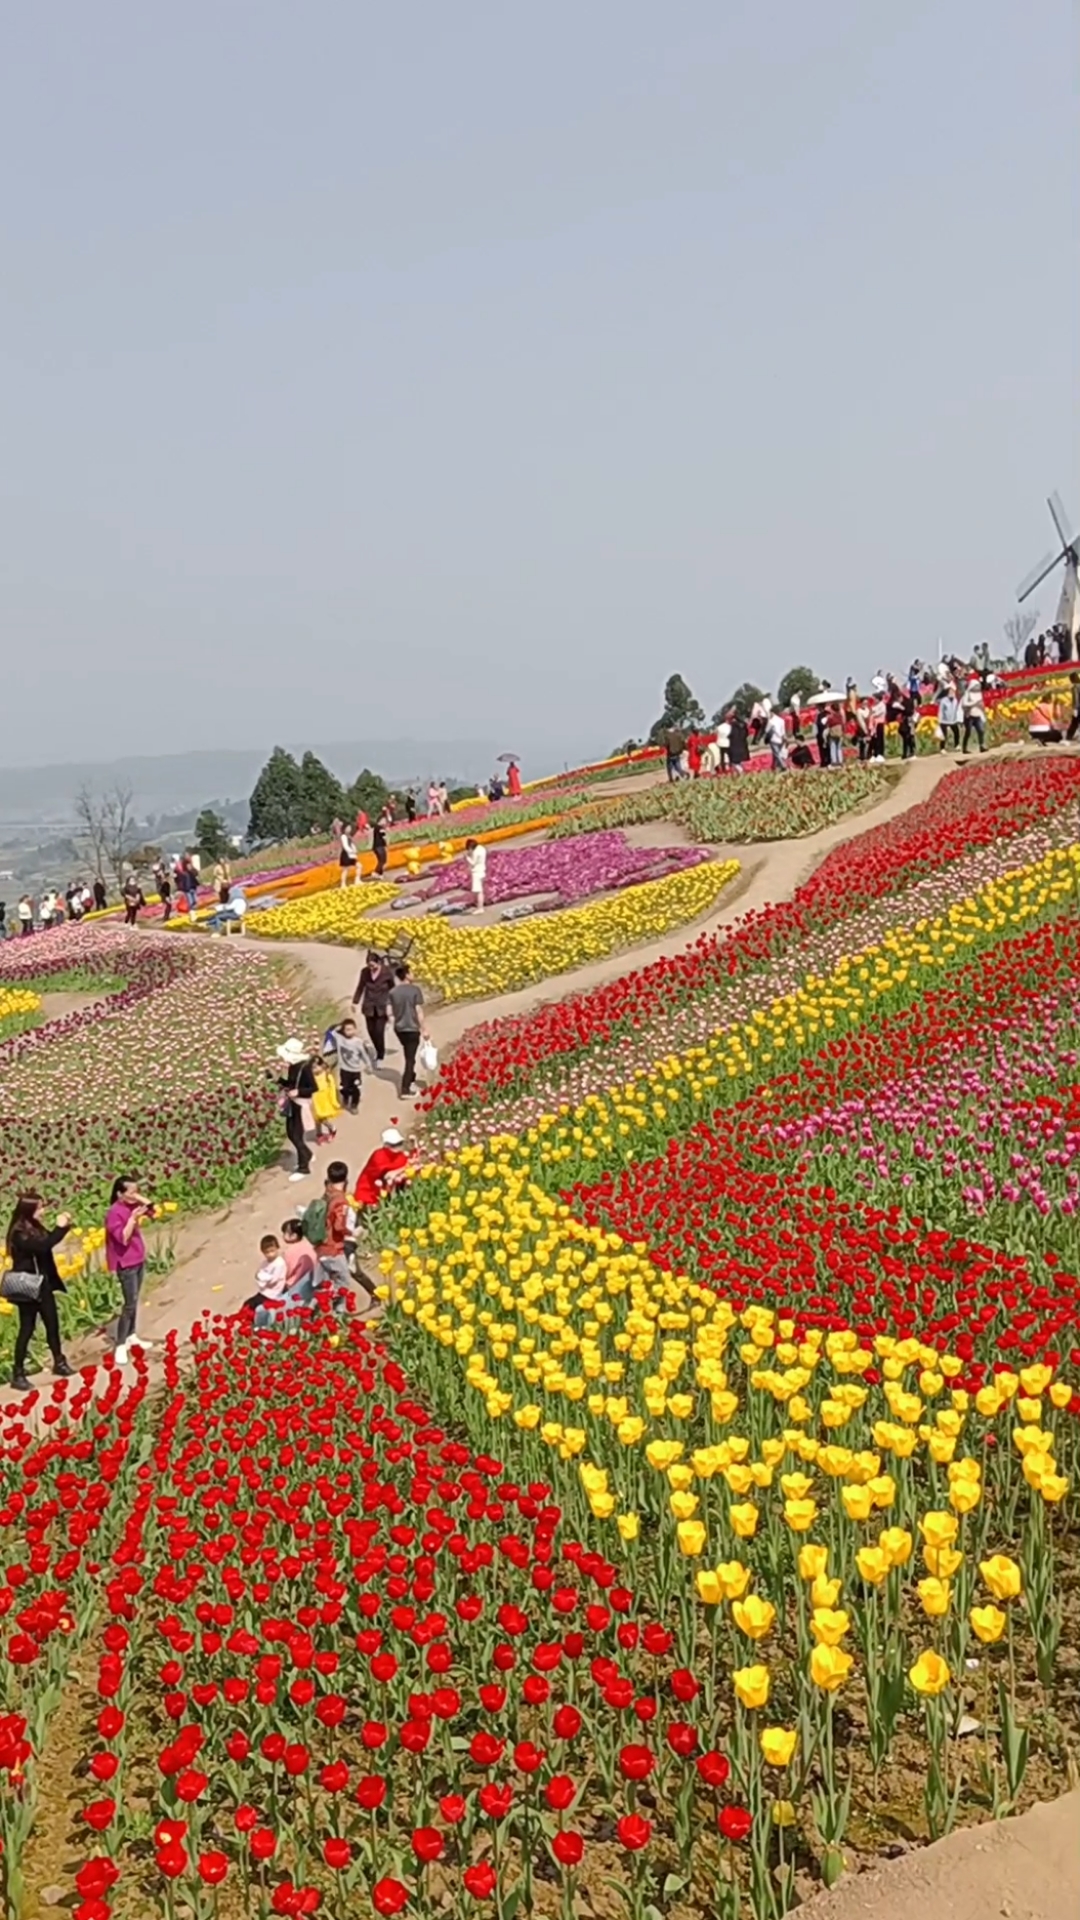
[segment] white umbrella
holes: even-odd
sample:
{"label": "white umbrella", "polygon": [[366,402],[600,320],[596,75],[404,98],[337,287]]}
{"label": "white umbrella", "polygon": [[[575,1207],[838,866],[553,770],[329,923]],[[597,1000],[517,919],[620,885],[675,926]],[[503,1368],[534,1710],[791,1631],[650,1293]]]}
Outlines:
{"label": "white umbrella", "polygon": [[811,706],[842,704],[846,696],[843,690],[827,688],[819,690],[808,697],[805,704]]}

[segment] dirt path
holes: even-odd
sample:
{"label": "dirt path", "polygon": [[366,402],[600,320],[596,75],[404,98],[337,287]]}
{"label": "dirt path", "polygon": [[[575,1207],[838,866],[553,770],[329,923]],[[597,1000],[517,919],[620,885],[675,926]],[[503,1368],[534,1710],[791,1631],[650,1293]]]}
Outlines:
{"label": "dirt path", "polygon": [[796,1911],[804,1920],[901,1920],[1001,1920],[1074,1920],[1080,1910],[1080,1792],[1071,1792],[1053,1803],[1036,1806],[1017,1819],[965,1828],[932,1845],[842,1881],[829,1893],[817,1894]]}

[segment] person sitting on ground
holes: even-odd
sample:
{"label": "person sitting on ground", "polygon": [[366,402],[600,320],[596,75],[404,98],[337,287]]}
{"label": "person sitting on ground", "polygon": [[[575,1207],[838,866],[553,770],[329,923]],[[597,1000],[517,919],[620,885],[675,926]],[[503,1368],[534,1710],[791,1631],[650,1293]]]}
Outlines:
{"label": "person sitting on ground", "polygon": [[405,1143],[396,1123],[392,1123],[381,1135],[381,1145],[369,1157],[359,1174],[354,1191],[354,1202],[358,1208],[376,1205],[388,1193],[401,1186],[408,1178],[409,1166],[407,1153],[403,1149]]}
{"label": "person sitting on ground", "polygon": [[288,1267],[277,1236],[267,1233],[260,1241],[262,1263],[256,1274],[257,1292],[245,1302],[245,1308],[255,1313],[264,1308],[274,1313],[282,1308],[289,1292]]}

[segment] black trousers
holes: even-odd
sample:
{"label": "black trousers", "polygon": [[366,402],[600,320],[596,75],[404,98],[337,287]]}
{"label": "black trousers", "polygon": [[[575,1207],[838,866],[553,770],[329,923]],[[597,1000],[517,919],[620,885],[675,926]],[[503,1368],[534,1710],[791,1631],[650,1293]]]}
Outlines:
{"label": "black trousers", "polygon": [[288,1139],[295,1149],[297,1158],[297,1170],[302,1173],[308,1172],[311,1166],[312,1154],[304,1136],[304,1118],[301,1106],[290,1099],[285,1118],[285,1128]]}
{"label": "black trousers", "polygon": [[415,1074],[416,1060],[421,1037],[419,1030],[407,1031],[398,1030],[397,1037],[404,1055],[404,1061],[401,1076],[400,1091],[402,1095],[409,1093],[415,1087]]}
{"label": "black trousers", "polygon": [[55,1295],[50,1284],[44,1283],[37,1301],[16,1302],[19,1322],[13,1357],[13,1373],[17,1376],[24,1372],[31,1339],[39,1318],[55,1364],[62,1358],[61,1336]]}
{"label": "black trousers", "polygon": [[904,717],[899,724],[899,735],[902,751],[902,758],[906,759],[914,756],[916,752],[916,743],[910,720]]}
{"label": "black trousers", "polygon": [[365,1013],[364,1017],[366,1029],[378,1062],[385,1060],[385,1039],[388,1016],[386,1012]]}
{"label": "black trousers", "polygon": [[341,1068],[339,1073],[341,1102],[347,1111],[354,1112],[358,1110],[361,1097],[361,1073]]}

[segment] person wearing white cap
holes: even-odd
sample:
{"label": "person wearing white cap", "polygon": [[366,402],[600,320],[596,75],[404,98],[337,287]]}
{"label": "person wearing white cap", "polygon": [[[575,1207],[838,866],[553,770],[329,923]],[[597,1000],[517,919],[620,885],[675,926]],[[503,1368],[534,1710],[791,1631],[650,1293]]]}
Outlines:
{"label": "person wearing white cap", "polygon": [[306,1178],[310,1171],[312,1155],[305,1138],[309,1125],[313,1125],[310,1103],[316,1093],[316,1083],[311,1053],[298,1038],[288,1038],[277,1050],[277,1056],[286,1065],[287,1073],[280,1083],[286,1134],[296,1153],[298,1167],[289,1177],[292,1182]]}
{"label": "person wearing white cap", "polygon": [[357,1207],[376,1205],[387,1193],[403,1183],[408,1176],[408,1156],[404,1149],[403,1136],[394,1121],[382,1134],[381,1145],[370,1156],[359,1173],[354,1191],[354,1202]]}

